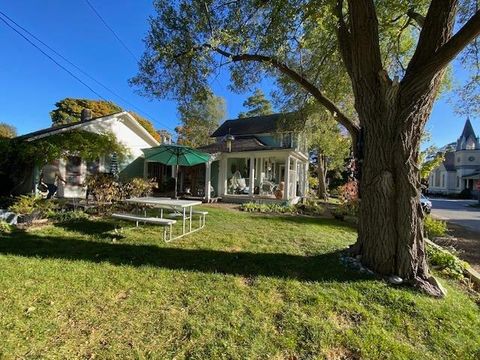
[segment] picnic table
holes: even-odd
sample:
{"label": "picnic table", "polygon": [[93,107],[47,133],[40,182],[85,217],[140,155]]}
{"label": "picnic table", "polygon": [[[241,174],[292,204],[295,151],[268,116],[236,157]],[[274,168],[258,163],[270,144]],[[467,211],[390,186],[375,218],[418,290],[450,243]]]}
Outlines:
{"label": "picnic table", "polygon": [[[164,224],[170,226],[170,240],[177,239],[201,229],[206,225],[206,215],[209,214],[205,211],[194,211],[192,207],[203,204],[201,201],[189,200],[182,200],[166,198],[148,197],[137,197],[135,198],[125,199],[124,202],[137,205],[144,208],[144,215],[143,217],[133,214],[113,214],[115,217],[126,220],[132,220],[137,222],[148,222],[161,225]],[[182,223],[182,233],[179,235],[172,238],[172,234],[171,225],[176,222],[173,220],[164,218],[164,210],[172,210],[167,216],[181,219]],[[151,218],[147,217],[146,210],[147,207],[155,208],[160,210],[160,217]],[[193,228],[192,223],[193,215],[199,215],[200,224],[198,228]]]}

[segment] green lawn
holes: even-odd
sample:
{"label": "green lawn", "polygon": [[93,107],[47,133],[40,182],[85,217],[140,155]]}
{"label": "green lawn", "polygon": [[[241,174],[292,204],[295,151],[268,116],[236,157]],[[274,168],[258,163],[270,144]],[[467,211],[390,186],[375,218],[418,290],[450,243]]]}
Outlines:
{"label": "green lawn", "polygon": [[447,299],[436,300],[407,289],[392,288],[385,283],[345,269],[339,262],[339,252],[355,241],[354,230],[335,220],[259,215],[208,206],[210,214],[204,230],[169,244],[163,243],[156,227],[126,228],[122,238],[114,240],[113,221],[107,220],[78,221],[15,233],[0,238],[0,358],[99,358],[218,359],[310,359],[315,358],[338,359],[478,359],[480,355],[480,313],[478,305],[455,283],[442,280],[449,292]]}

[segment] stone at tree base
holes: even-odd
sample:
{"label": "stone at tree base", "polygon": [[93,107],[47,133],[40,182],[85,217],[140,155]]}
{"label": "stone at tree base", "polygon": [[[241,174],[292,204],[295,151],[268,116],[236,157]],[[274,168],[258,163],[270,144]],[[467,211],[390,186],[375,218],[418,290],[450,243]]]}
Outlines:
{"label": "stone at tree base", "polygon": [[396,275],[392,275],[388,277],[388,281],[392,284],[397,285],[401,285],[403,283],[403,279],[400,277]]}

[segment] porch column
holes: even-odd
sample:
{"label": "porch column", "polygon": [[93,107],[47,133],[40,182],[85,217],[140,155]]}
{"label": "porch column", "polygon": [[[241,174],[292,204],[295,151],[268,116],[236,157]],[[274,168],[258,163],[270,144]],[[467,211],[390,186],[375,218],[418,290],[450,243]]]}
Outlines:
{"label": "porch column", "polygon": [[148,161],[145,159],[144,158],[144,162],[143,177],[145,179],[147,179],[148,175]]}
{"label": "porch column", "polygon": [[210,202],[211,198],[210,188],[211,182],[211,161],[207,161],[209,162],[205,163],[206,168],[205,169],[205,200],[208,204]]}
{"label": "porch column", "polygon": [[284,189],[284,199],[287,200],[289,199],[289,191],[290,173],[290,155],[288,155],[286,159],[285,166],[285,177],[284,182],[285,184]]}
{"label": "porch column", "polygon": [[252,197],[253,197],[254,193],[254,186],[255,168],[255,159],[252,155],[250,158],[250,162],[249,185],[249,196]]}
{"label": "porch column", "polygon": [[304,165],[304,173],[303,180],[304,182],[303,187],[304,191],[303,192],[304,196],[308,196],[307,195],[309,188],[309,165],[308,160]]}
{"label": "porch column", "polygon": [[219,177],[218,184],[218,196],[224,196],[226,193],[226,180],[227,182],[226,175],[226,159],[220,159],[219,162],[219,170],[218,179]]}
{"label": "porch column", "polygon": [[301,184],[300,186],[299,180],[300,170],[298,164],[299,163],[298,159],[295,159],[294,162],[295,173],[294,186],[293,192],[295,193],[291,195],[299,196],[298,195],[300,194],[297,194],[297,182],[298,184],[298,189],[301,189]]}

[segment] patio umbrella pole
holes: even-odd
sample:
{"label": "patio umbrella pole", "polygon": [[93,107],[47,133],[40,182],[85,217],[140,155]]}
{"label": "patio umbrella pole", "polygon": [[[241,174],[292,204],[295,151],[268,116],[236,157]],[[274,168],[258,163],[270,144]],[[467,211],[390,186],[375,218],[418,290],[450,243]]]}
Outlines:
{"label": "patio umbrella pole", "polygon": [[174,196],[175,194],[175,199],[178,199],[177,193],[178,173],[179,175],[178,167],[179,169],[178,161],[177,159],[177,162],[175,170],[176,174],[175,179],[175,191]]}

